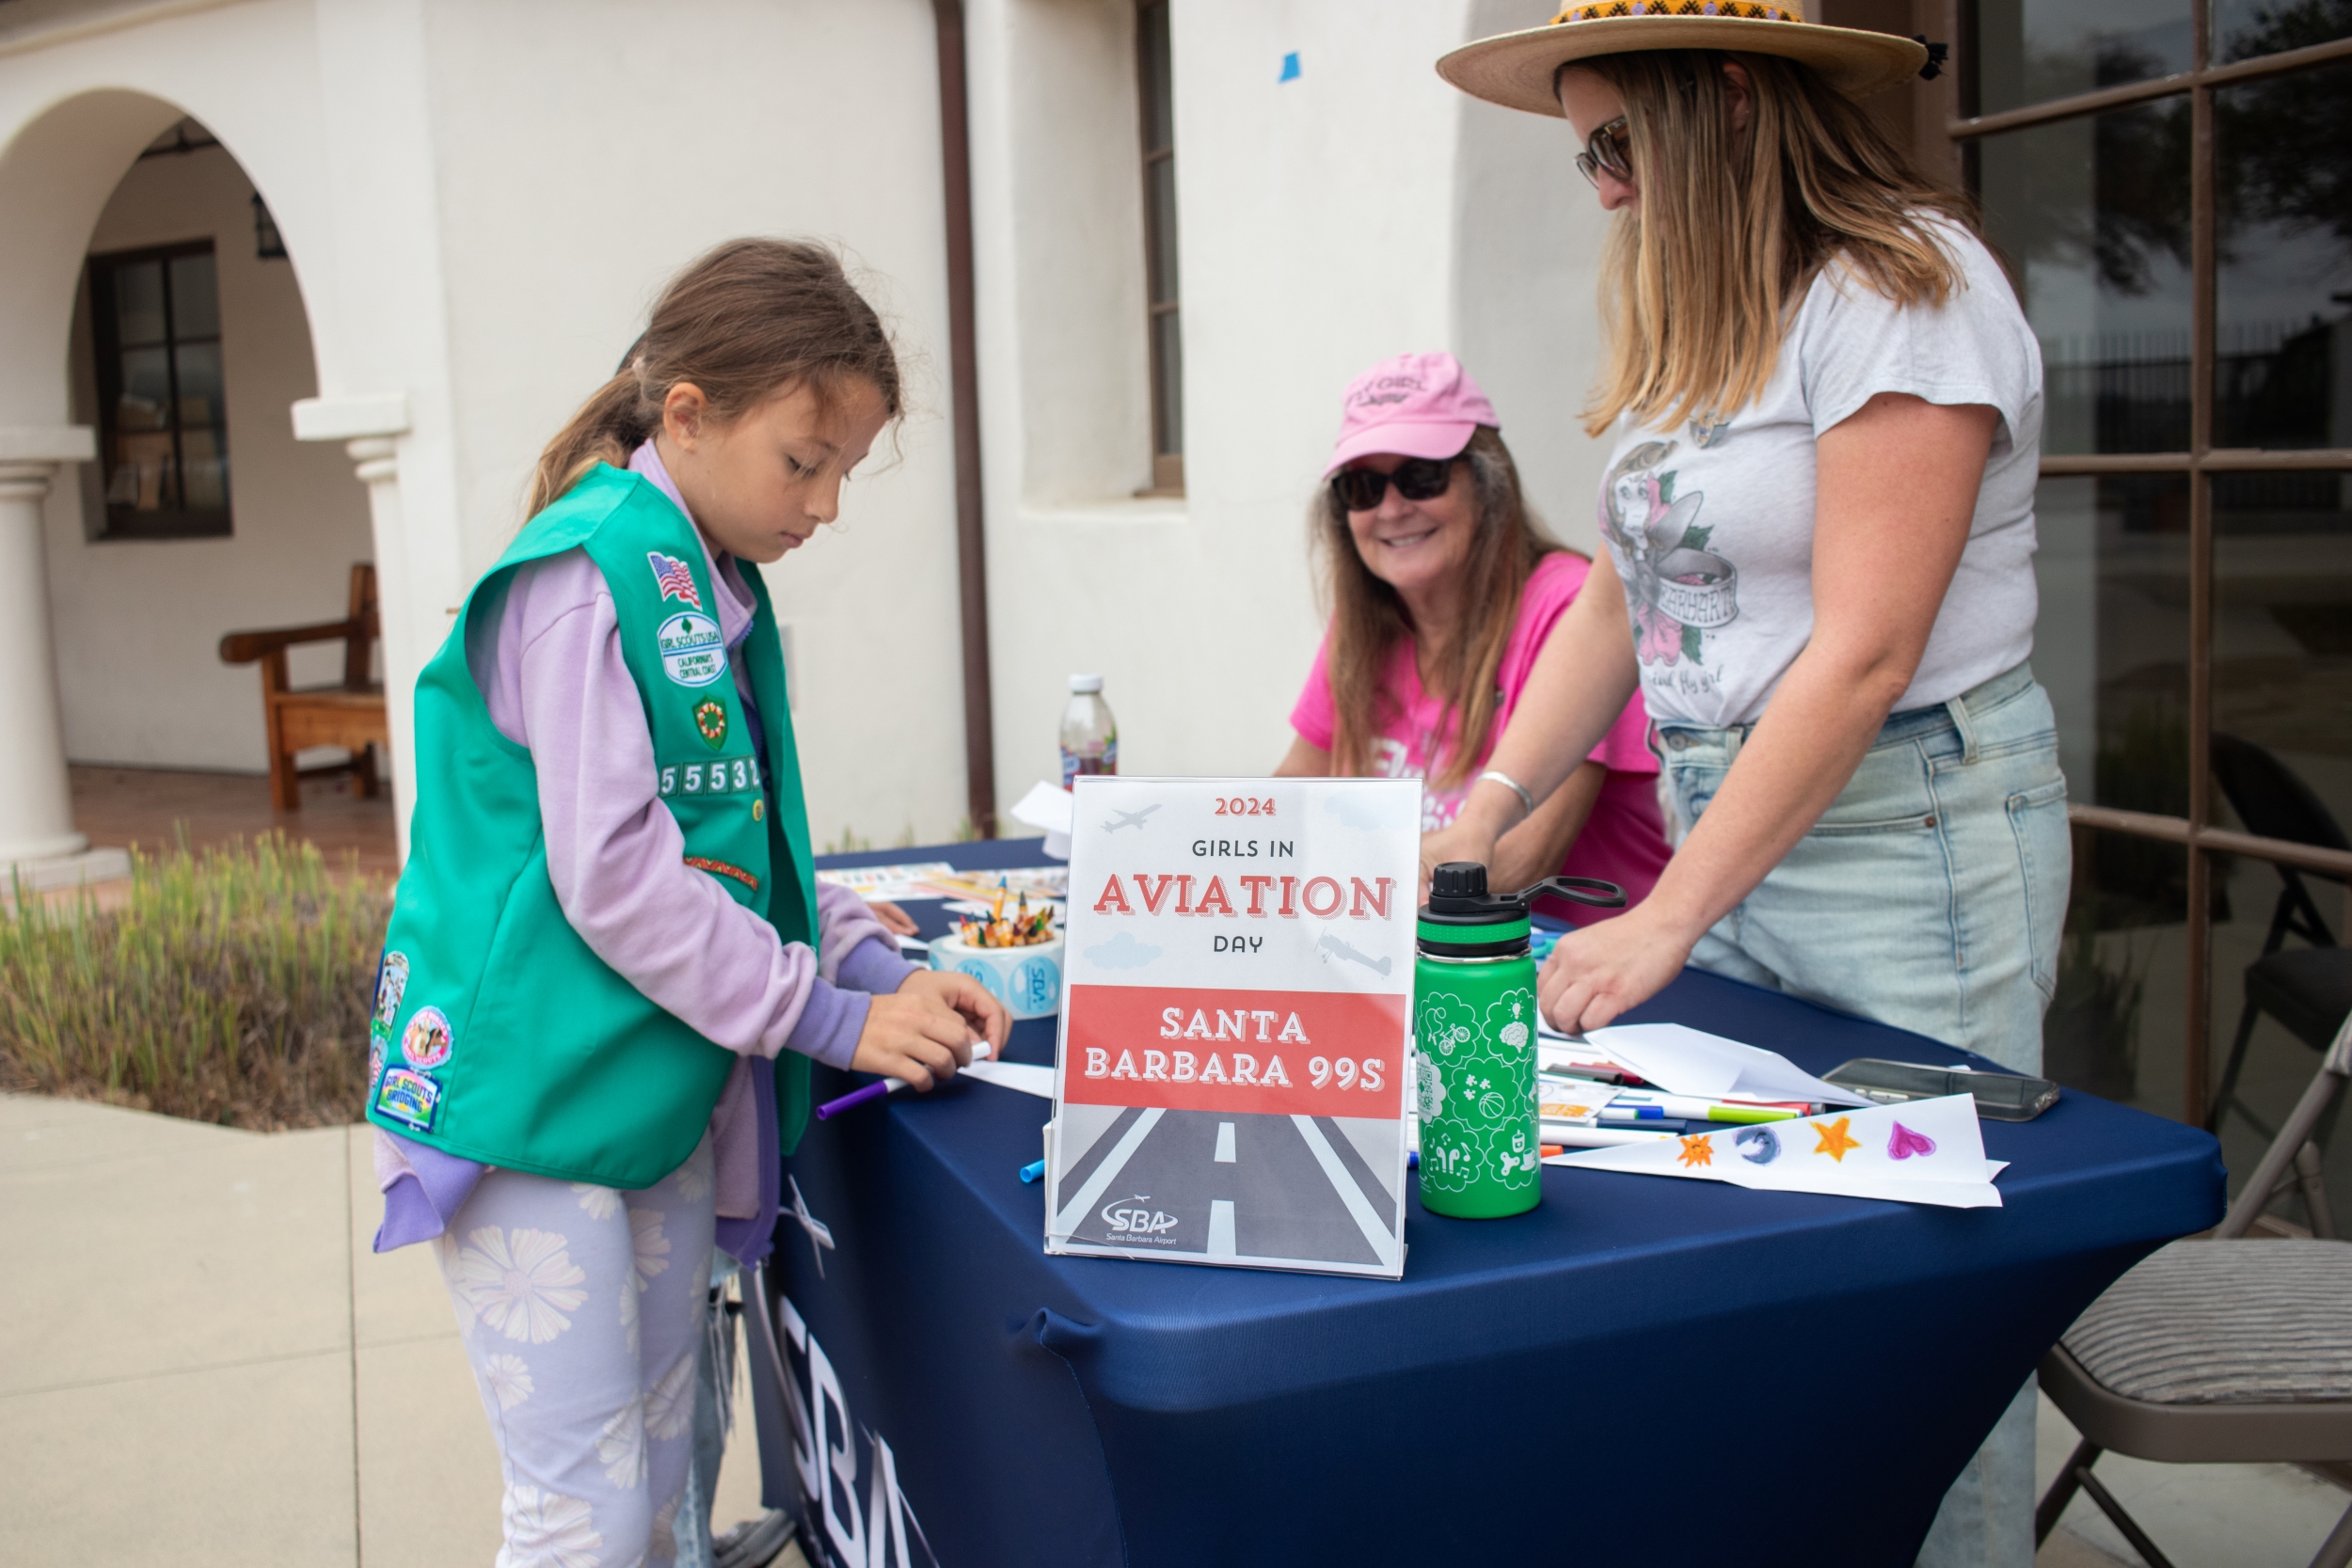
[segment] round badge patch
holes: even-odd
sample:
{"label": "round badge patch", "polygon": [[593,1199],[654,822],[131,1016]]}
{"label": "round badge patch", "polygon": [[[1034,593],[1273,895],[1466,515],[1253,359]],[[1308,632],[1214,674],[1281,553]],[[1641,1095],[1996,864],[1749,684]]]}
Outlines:
{"label": "round badge patch", "polygon": [[697,688],[712,684],[726,673],[727,665],[723,636],[716,619],[697,611],[685,611],[666,619],[657,632],[658,650],[669,677],[677,684]]}
{"label": "round badge patch", "polygon": [[412,1016],[404,1034],[402,1047],[405,1059],[412,1067],[428,1069],[440,1067],[450,1059],[453,1045],[453,1037],[448,1019],[438,1007],[427,1006]]}

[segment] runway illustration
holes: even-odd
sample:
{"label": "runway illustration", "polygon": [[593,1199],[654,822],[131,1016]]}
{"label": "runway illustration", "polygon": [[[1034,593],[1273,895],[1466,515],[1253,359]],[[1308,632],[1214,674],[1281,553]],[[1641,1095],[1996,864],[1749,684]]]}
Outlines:
{"label": "runway illustration", "polygon": [[1401,1124],[1314,1117],[1154,1109],[1065,1106],[1065,1138],[1094,1136],[1061,1177],[1056,1231],[1073,1244],[1207,1260],[1267,1259],[1375,1269],[1391,1265],[1396,1248],[1397,1195],[1375,1167],[1392,1166]]}

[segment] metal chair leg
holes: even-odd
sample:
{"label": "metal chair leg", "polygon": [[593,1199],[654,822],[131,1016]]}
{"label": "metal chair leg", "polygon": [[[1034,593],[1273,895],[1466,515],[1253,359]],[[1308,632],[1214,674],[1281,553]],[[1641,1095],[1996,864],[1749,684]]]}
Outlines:
{"label": "metal chair leg", "polygon": [[2082,1487],[2151,1568],[2174,1568],[2169,1560],[2123,1509],[2086,1465],[2080,1472]]}
{"label": "metal chair leg", "polygon": [[2352,1563],[2352,1508],[2348,1508],[2312,1560],[2312,1568],[2345,1568]]}
{"label": "metal chair leg", "polygon": [[2315,1238],[2336,1239],[2331,1211],[2326,1189],[2321,1153],[2315,1141],[2307,1141],[2298,1151],[2295,1162],[2299,1188],[2304,1200],[2311,1231]]}
{"label": "metal chair leg", "polygon": [[2206,1130],[2217,1136],[2223,1121],[2233,1099],[2235,1087],[2259,1014],[2250,997],[2244,1006],[2220,1084],[2208,1116]]}
{"label": "metal chair leg", "polygon": [[2035,1542],[2038,1549],[2054,1528],[2103,1449],[2094,1442],[2085,1438],[2055,1479],[2048,1492],[2037,1506],[2035,1523]]}

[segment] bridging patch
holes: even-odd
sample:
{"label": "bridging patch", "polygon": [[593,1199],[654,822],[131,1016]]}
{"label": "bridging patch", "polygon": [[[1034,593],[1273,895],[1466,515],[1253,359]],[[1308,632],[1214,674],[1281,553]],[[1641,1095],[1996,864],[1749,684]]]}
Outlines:
{"label": "bridging patch", "polygon": [[437,1115],[443,1086],[422,1074],[399,1067],[384,1071],[373,1103],[377,1114],[421,1132],[431,1132]]}

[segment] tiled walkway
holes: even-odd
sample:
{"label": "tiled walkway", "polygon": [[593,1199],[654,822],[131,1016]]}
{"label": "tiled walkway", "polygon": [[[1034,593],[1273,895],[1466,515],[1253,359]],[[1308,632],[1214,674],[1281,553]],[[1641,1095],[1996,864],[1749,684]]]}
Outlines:
{"label": "tiled walkway", "polygon": [[362,870],[389,875],[397,870],[394,823],[389,792],[369,800],[357,795],[347,778],[334,777],[305,783],[301,810],[282,814],[271,808],[267,779],[261,776],[76,765],[70,771],[76,827],[97,846],[163,847],[174,844],[183,824],[191,847],[217,844],[238,836],[250,841],[276,827],[318,846],[331,865],[340,867],[347,855],[356,855]]}
{"label": "tiled walkway", "polygon": [[[365,1127],[263,1135],[70,1101],[0,1095],[0,1562],[14,1568],[249,1568],[261,1564],[326,1568],[487,1568],[499,1546],[499,1467],[436,1266],[423,1246],[378,1257],[366,1250],[377,1218]],[[722,1524],[757,1513],[755,1455],[747,1395],[718,1497]]]}

